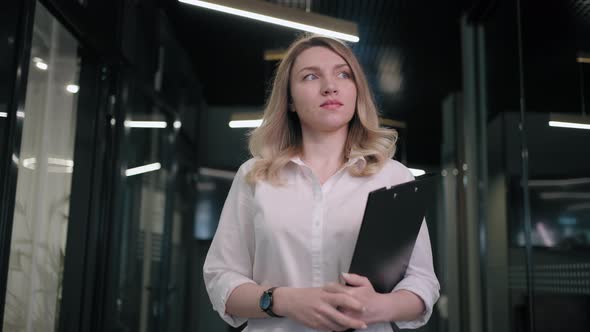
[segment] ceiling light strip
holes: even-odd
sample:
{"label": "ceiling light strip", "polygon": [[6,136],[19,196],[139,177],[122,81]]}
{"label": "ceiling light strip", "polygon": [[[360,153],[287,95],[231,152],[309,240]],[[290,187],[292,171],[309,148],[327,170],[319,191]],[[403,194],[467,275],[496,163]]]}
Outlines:
{"label": "ceiling light strip", "polygon": [[154,171],[161,169],[161,164],[159,163],[154,163],[146,165],[137,167],[125,170],[125,175],[129,177],[130,176],[136,175],[149,172]]}
{"label": "ceiling light strip", "polygon": [[259,119],[257,120],[234,120],[229,122],[229,127],[232,128],[255,128],[259,127],[262,123],[263,119]]}
{"label": "ceiling light strip", "polygon": [[178,0],[181,2],[213,10],[261,21],[313,33],[332,37],[351,42],[358,42],[360,37],[353,35],[339,32],[310,25],[261,14],[249,11],[199,0]]}
{"label": "ceiling light strip", "polygon": [[585,129],[590,130],[590,124],[577,123],[573,122],[552,121],[551,121],[549,121],[549,126],[554,127],[570,128],[579,129]]}
{"label": "ceiling light strip", "polygon": [[163,121],[133,121],[127,120],[124,122],[124,126],[130,128],[167,128],[167,122]]}

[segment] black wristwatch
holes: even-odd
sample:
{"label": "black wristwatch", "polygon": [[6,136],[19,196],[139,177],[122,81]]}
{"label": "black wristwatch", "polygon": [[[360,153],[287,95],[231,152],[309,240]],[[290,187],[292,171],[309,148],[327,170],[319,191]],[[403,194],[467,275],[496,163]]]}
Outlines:
{"label": "black wristwatch", "polygon": [[273,303],[273,294],[274,290],[278,287],[273,287],[269,289],[265,291],[264,291],[260,298],[259,303],[259,305],[260,309],[272,317],[279,318],[283,317],[276,314],[272,311]]}

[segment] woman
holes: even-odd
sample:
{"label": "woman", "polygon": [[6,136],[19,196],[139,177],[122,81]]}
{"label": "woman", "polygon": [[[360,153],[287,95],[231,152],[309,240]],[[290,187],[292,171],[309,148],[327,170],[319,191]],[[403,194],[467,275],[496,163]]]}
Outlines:
{"label": "woman", "polygon": [[[216,233],[204,264],[204,279],[214,309],[233,327],[248,321],[247,331],[342,331],[350,328],[371,331],[392,331],[389,322],[395,321],[401,328],[415,328],[425,324],[439,295],[439,285],[433,270],[431,249],[427,226],[423,223],[404,279],[388,294],[377,294],[368,280],[362,276],[344,273],[350,265],[368,194],[372,190],[413,180],[407,168],[392,159],[397,132],[379,127],[377,111],[365,77],[357,60],[348,47],[337,40],[319,36],[305,36],[292,44],[278,68],[267,104],[262,125],[253,132],[250,138],[250,149],[254,158],[243,164],[237,173],[224,206]],[[395,210],[391,220],[395,223]]]}

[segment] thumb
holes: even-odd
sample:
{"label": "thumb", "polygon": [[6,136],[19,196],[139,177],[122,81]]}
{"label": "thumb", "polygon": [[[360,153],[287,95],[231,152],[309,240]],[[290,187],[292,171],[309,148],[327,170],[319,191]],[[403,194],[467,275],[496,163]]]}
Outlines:
{"label": "thumb", "polygon": [[341,273],[341,274],[343,278],[346,283],[352,286],[372,286],[370,282],[366,277],[351,273],[343,273],[345,272]]}

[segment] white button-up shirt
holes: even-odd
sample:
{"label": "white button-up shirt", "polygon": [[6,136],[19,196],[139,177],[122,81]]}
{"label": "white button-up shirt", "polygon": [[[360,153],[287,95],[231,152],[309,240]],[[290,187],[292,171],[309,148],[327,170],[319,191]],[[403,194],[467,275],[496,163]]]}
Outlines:
{"label": "white button-up shirt", "polygon": [[[284,168],[281,174],[284,186],[276,186],[262,180],[253,185],[246,183],[246,176],[254,164],[253,158],[241,166],[235,177],[224,206],[217,230],[208,253],[203,269],[205,283],[213,307],[228,324],[238,327],[248,319],[226,314],[226,301],[235,288],[245,283],[255,283],[259,285],[297,287],[321,287],[330,282],[338,282],[340,272],[347,272],[351,262],[369,192],[386,186],[390,186],[413,180],[413,176],[407,168],[395,160],[389,160],[379,172],[369,177],[352,177],[345,168],[366,162],[363,158],[352,159],[322,185],[309,167],[304,164],[300,158],[294,158]],[[423,300],[426,310],[417,321],[397,322],[400,328],[416,328],[426,323],[439,296],[439,284],[433,269],[431,246],[427,226],[423,221],[404,279],[395,287],[394,291],[403,289],[413,292]],[[246,331],[252,332],[315,331],[295,321],[285,318],[250,318]],[[389,323],[371,324],[366,331],[393,331]],[[391,211],[392,223],[396,220],[396,211]]]}

